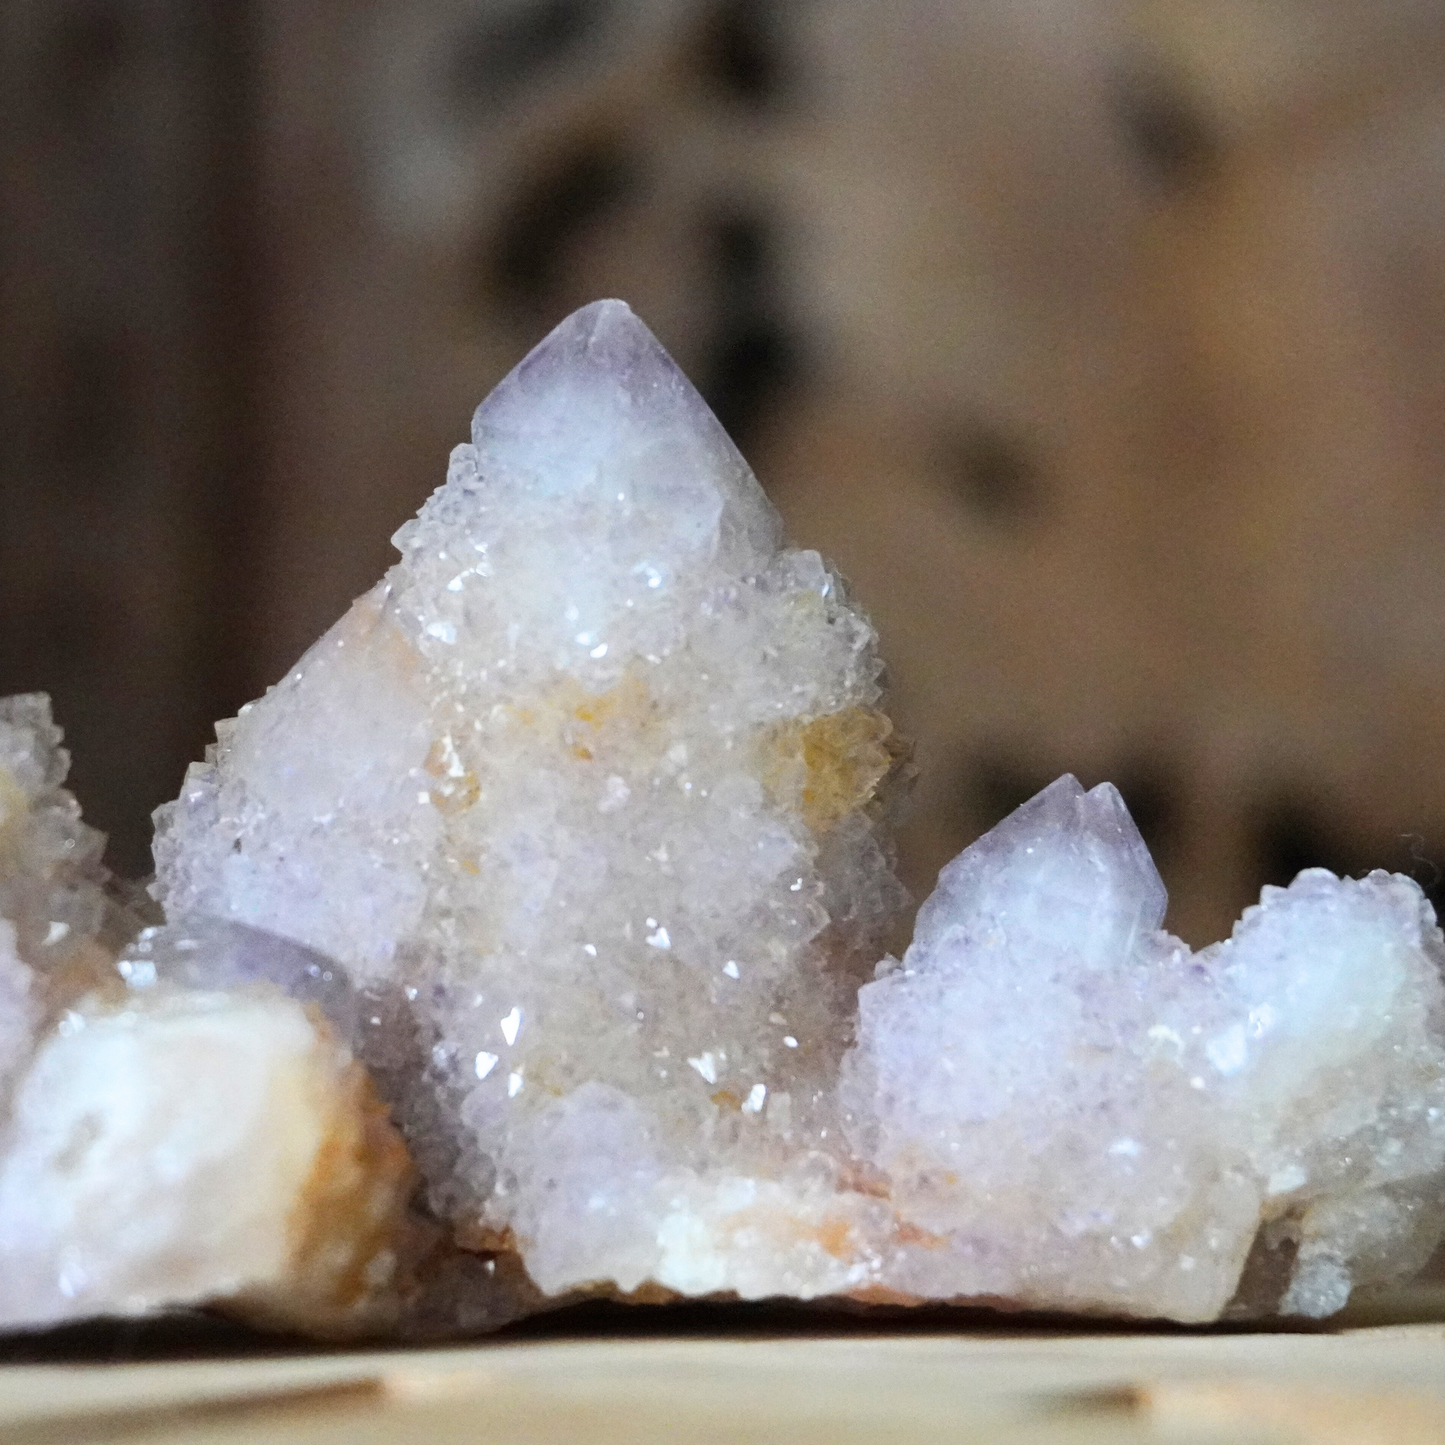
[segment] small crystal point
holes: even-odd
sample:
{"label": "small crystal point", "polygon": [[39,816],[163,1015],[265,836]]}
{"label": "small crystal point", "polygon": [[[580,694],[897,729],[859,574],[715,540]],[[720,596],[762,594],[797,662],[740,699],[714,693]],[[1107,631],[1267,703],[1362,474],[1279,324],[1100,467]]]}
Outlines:
{"label": "small crystal point", "polygon": [[1051,932],[1069,931],[1079,966],[1127,954],[1135,941],[1161,928],[1168,894],[1119,791],[1108,782],[1087,791],[1067,773],[1015,810],[943,869],[936,890],[919,910],[919,937],[927,936],[941,916],[973,913],[996,920],[1014,934],[1046,921]]}
{"label": "small crystal point", "polygon": [[599,452],[608,440],[607,424],[649,414],[652,421],[684,408],[711,430],[722,431],[700,396],[651,331],[622,300],[603,299],[577,310],[556,326],[477,407],[472,422],[472,442],[487,456],[505,456],[508,443],[520,438],[530,448],[545,431],[571,429],[575,421],[563,409],[585,397],[590,404],[589,429],[602,422],[592,438]]}

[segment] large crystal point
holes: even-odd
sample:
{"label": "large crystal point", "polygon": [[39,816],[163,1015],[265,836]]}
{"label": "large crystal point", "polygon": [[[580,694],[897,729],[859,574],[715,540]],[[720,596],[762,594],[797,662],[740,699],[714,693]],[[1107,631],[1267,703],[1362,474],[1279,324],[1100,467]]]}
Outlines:
{"label": "large crystal point", "polygon": [[891,1204],[919,1233],[883,1269],[887,1285],[911,1296],[995,1296],[1031,1304],[1193,1320],[1215,1319],[1237,1294],[1243,1312],[1334,1313],[1357,1286],[1390,1283],[1418,1271],[1445,1230],[1445,950],[1429,907],[1412,881],[1379,873],[1355,882],[1314,869],[1247,912],[1229,941],[1196,955],[1161,930],[1165,893],[1118,794],[1107,784],[1086,793],[1066,776],[1024,806],[945,869],[904,959],[861,990],[858,1042],[841,1071],[855,1146],[890,1182]]}
{"label": "large crystal point", "polygon": [[782,550],[777,520],[748,467],[691,385],[625,304],[605,300],[574,314],[541,343],[476,411],[471,442],[453,451],[447,482],[395,537],[403,559],[265,697],[243,709],[158,818],[156,893],[171,913],[206,913],[266,928],[336,958],[362,992],[405,1002],[424,1060],[394,1101],[438,1210],[475,1246],[516,1248],[547,1291],[595,1282],[764,1293],[845,1288],[854,1265],[796,1226],[793,1196],[827,1201],[839,1136],[833,1083],[860,981],[901,898],[878,819],[898,754],[881,711],[875,634],[816,553]]}

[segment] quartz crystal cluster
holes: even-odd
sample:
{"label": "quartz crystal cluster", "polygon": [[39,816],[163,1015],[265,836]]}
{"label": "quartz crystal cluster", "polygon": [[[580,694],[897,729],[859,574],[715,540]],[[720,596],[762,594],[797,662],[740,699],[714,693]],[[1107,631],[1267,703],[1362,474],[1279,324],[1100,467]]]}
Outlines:
{"label": "quartz crystal cluster", "polygon": [[[578,1294],[957,1300],[1179,1319],[1337,1312],[1353,1293],[1416,1275],[1445,1233],[1445,948],[1428,902],[1410,879],[1306,872],[1247,912],[1229,940],[1197,954],[1162,930],[1165,890],[1117,791],[1060,779],[946,867],[902,959],[877,962],[904,900],[891,868],[890,821],[909,767],[883,711],[875,634],[817,554],[788,550],[754,477],[693,388],[622,302],[599,302],[568,319],[482,404],[441,488],[396,537],[402,560],[270,692],[217,729],[217,743],[157,818],[155,894],[170,920],[124,948],[90,945],[92,981],[57,995],[44,949],[98,936],[79,864],[91,856],[34,699],[4,705],[32,729],[0,797],[0,1090],[0,1324],[206,1300],[319,1332],[358,1328],[429,1332],[485,1327]],[[43,888],[51,815],[72,861]]]}
{"label": "quartz crystal cluster", "polygon": [[1196,954],[1162,930],[1166,891],[1117,791],[1107,783],[1087,792],[1064,776],[944,868],[901,965],[888,960],[859,996],[858,1042],[844,1063],[842,1085],[855,1147],[888,1178],[891,1205],[924,1236],[885,1272],[890,1287],[912,1296],[994,1296],[1041,1306],[1211,1320],[1226,1310],[1327,1315],[1344,1306],[1353,1286],[1387,1283],[1419,1271],[1445,1230],[1445,951],[1432,912],[1414,881],[1378,872],[1356,882],[1311,869],[1246,912],[1229,940]]}
{"label": "quartz crystal cluster", "polygon": [[116,896],[99,861],[104,838],[80,822],[78,805],[61,786],[69,763],[43,695],[0,699],[0,1327],[45,1325],[97,1313],[135,1313],[172,1305],[219,1304],[259,1321],[339,1334],[389,1319],[411,1165],[364,1072],[322,1019],[281,987],[231,967],[223,989],[158,979],[153,959],[170,948],[205,946],[208,976],[222,976],[247,943],[264,954],[272,974],[295,948],[279,940],[153,930],[135,946],[135,962],[115,963],[115,952],[139,922]]}
{"label": "quartz crystal cluster", "polygon": [[884,825],[901,755],[882,711],[876,636],[817,554],[783,548],[776,517],[750,470],[695,390],[622,302],[599,302],[566,321],[482,404],[441,488],[395,539],[403,558],[266,696],[218,729],[218,743],[157,820],[157,894],[169,912],[214,914],[286,935],[335,958],[359,987],[406,1006],[419,1062],[408,1074],[385,1030],[363,1055],[398,1082],[391,1098],[426,1179],[429,1207],[478,1248],[520,1248],[533,1279],[549,1293],[605,1281],[626,1293],[647,1284],[681,1292],[816,1293],[846,1287],[857,1267],[821,1245],[806,1213],[835,1189],[833,1153],[807,1144],[837,1139],[833,1085],[856,993],[904,896],[892,873]]}

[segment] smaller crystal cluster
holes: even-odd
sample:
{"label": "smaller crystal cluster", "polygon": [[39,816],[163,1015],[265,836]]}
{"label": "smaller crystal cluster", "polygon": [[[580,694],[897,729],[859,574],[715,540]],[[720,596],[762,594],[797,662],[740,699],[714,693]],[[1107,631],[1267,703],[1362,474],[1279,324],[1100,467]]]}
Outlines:
{"label": "smaller crystal cluster", "polygon": [[96,1314],[132,1314],[189,1304],[216,1304],[260,1322],[335,1334],[372,1328],[395,1317],[412,1164],[368,1078],[311,998],[328,993],[327,971],[293,944],[220,925],[150,929],[116,963],[116,950],[140,922],[116,896],[100,863],[104,837],[85,825],[63,783],[69,764],[44,696],[30,695],[0,700],[0,1327],[38,1326]]}
{"label": "smaller crystal cluster", "polygon": [[1413,881],[1379,872],[1356,881],[1309,869],[1287,889],[1268,888],[1226,941],[1196,954],[1162,930],[1166,891],[1116,789],[1106,783],[1088,792],[1064,776],[948,865],[920,913],[912,946],[860,992],[857,1045],[844,1064],[842,1085],[858,1150],[889,1179],[892,1205],[923,1235],[886,1272],[890,1286],[912,1296],[991,1296],[1038,1305],[1207,1321],[1226,1311],[1328,1315],[1343,1307],[1353,1289],[1405,1278],[1419,1270],[1445,1231],[1445,950],[1430,907]]}
{"label": "smaller crystal cluster", "polygon": [[0,1109],[8,1088],[30,1052],[42,1020],[108,968],[109,948],[128,926],[106,890],[106,874],[100,861],[105,837],[81,821],[79,805],[63,785],[70,764],[45,695],[26,694],[0,699]]}

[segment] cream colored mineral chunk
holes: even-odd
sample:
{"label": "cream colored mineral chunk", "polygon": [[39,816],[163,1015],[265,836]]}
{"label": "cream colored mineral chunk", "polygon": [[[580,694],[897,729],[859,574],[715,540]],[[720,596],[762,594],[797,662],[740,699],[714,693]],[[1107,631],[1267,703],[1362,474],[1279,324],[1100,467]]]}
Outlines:
{"label": "cream colored mineral chunk", "polygon": [[88,999],[66,1013],[16,1091],[0,1177],[0,1326],[39,1325],[96,1314],[136,1314],[167,1307],[218,1304],[256,1319],[328,1333],[376,1324],[367,1313],[391,1283],[397,1230],[410,1179],[409,1161],[358,1065],[302,1005],[273,990],[231,994],[160,988],[117,1003]]}
{"label": "cream colored mineral chunk", "polygon": [[[104,838],[81,821],[78,805],[63,786],[69,761],[43,695],[0,698],[0,1328],[37,1327],[94,1314],[132,1314],[182,1305],[215,1304],[256,1319],[329,1334],[379,1326],[397,1306],[392,1279],[411,1179],[410,1161],[365,1075],[321,1015],[276,987],[252,961],[262,954],[272,969],[296,964],[297,949],[247,935],[151,930],[119,969],[114,954],[139,923],[112,895],[100,858]],[[197,988],[193,978],[157,979],[151,958],[175,948],[220,984]]]}

